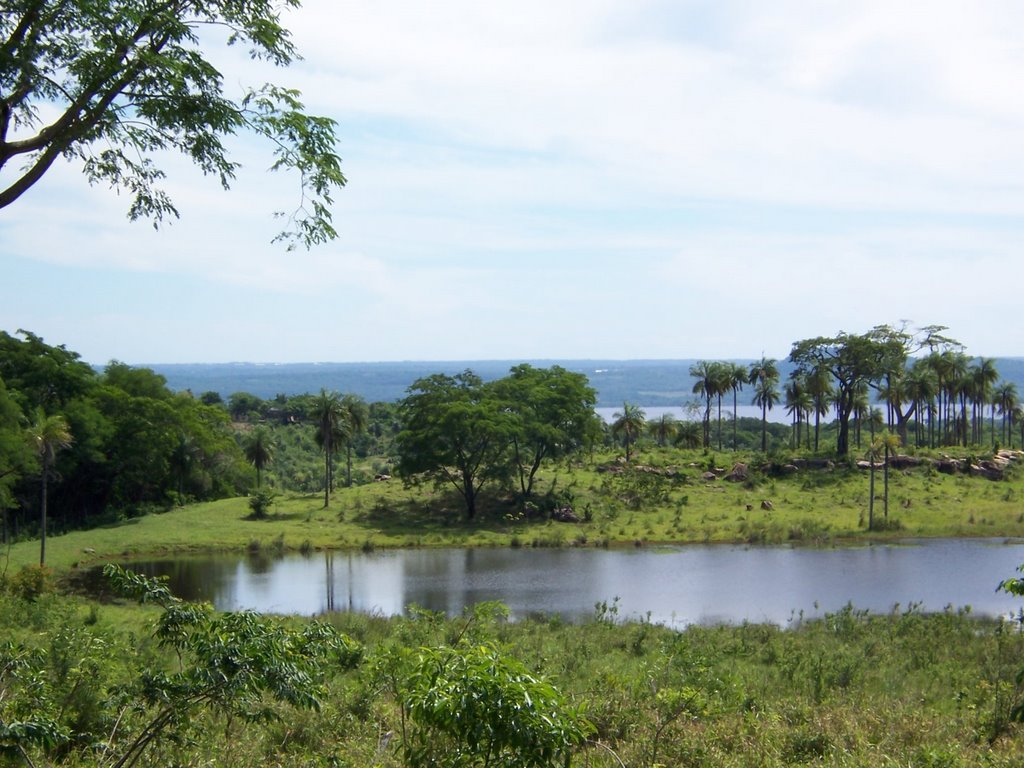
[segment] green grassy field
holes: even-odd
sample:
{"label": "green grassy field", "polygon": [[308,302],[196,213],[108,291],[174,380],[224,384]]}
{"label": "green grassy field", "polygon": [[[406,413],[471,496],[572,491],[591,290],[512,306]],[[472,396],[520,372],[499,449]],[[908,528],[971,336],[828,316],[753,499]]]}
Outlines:
{"label": "green grassy field", "polygon": [[[426,486],[407,488],[397,479],[336,490],[326,510],[321,495],[278,494],[266,519],[253,520],[245,497],[192,505],[107,526],[48,538],[46,564],[55,569],[153,553],[272,548],[288,550],[338,548],[425,546],[608,546],[663,543],[721,542],[820,545],[873,538],[965,536],[1024,537],[1024,474],[1014,468],[1004,480],[943,474],[930,467],[890,472],[888,521],[884,515],[882,471],[876,471],[875,530],[868,530],[869,472],[857,468],[807,469],[777,476],[752,470],[746,482],[733,482],[722,478],[737,460],[731,453],[724,458],[698,451],[646,450],[629,467],[615,462],[612,453],[551,467],[541,476],[534,515],[504,498],[486,495],[476,519],[467,521],[458,495]],[[3,560],[9,569],[38,562],[38,541],[25,541],[8,548]],[[580,523],[552,522],[544,510],[551,506],[571,506]],[[719,470],[717,479],[703,479],[709,469]]]}

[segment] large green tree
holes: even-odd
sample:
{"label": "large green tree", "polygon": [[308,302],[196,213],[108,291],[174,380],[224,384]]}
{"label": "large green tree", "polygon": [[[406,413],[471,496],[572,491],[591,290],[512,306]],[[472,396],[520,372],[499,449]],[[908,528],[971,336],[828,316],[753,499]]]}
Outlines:
{"label": "large green tree", "polygon": [[596,394],[584,374],[571,372],[559,366],[536,368],[526,363],[512,368],[508,376],[494,383],[495,393],[504,411],[514,417],[511,439],[511,454],[514,470],[518,479],[520,493],[525,500],[532,494],[536,475],[545,460],[563,455],[581,447],[587,436],[595,415]]}
{"label": "large green tree", "polygon": [[287,67],[298,55],[280,16],[282,9],[299,7],[299,0],[113,0],[101,3],[82,1],[7,0],[0,16],[0,173],[0,209],[14,203],[45,175],[59,157],[80,162],[89,182],[107,184],[130,195],[129,217],[155,220],[179,216],[174,203],[160,185],[165,173],[152,160],[160,153],[180,153],[228,188],[239,166],[230,156],[223,140],[243,131],[268,140],[274,157],[271,169],[294,171],[299,177],[300,197],[278,239],[308,245],[334,238],[330,208],[333,192],[346,183],[335,150],[335,121],[306,113],[298,92],[269,83],[232,92],[204,49],[216,41],[246,46],[251,57]]}
{"label": "large green tree", "polygon": [[440,486],[451,485],[462,497],[468,519],[475,518],[480,491],[487,482],[503,476],[507,468],[504,456],[515,428],[515,417],[504,409],[492,386],[487,386],[473,371],[467,370],[457,375],[437,374],[416,380],[398,407],[403,428],[397,437],[399,473],[412,483],[425,478]]}
{"label": "large green tree", "polygon": [[820,367],[830,371],[836,384],[836,395],[835,400],[839,425],[837,441],[837,454],[844,457],[849,453],[849,424],[854,411],[858,389],[863,388],[876,381],[892,368],[895,358],[905,359],[905,349],[900,343],[885,335],[872,332],[864,334],[853,334],[842,332],[832,337],[818,337],[795,342],[789,357],[800,372],[809,372]]}
{"label": "large green tree", "polygon": [[16,483],[34,464],[31,447],[25,439],[21,413],[16,403],[9,394],[2,378],[0,378],[0,542],[6,544],[8,540],[8,510],[15,505],[14,488]]}

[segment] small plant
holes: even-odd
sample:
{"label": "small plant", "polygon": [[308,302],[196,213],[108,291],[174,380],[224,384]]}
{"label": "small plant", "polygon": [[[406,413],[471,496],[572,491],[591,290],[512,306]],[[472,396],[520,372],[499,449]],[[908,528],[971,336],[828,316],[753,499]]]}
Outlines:
{"label": "small plant", "polygon": [[251,518],[257,520],[266,519],[275,499],[275,493],[264,489],[256,491],[249,499],[248,504],[251,511]]}

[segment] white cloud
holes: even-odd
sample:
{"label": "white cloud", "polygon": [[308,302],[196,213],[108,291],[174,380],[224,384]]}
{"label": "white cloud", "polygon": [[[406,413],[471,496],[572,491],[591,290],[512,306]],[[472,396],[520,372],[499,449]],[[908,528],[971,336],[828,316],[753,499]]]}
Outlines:
{"label": "white cloud", "polygon": [[[270,156],[253,142],[239,142],[236,155],[246,166],[230,194],[174,159],[168,184],[184,219],[158,232],[122,221],[127,200],[87,188],[73,169],[56,169],[22,202],[0,214],[0,253],[68,268],[147,277],[155,294],[164,279],[215,287],[228,307],[242,307],[249,293],[275,306],[292,324],[317,326],[353,316],[372,318],[372,344],[360,323],[335,322],[336,357],[672,356],[785,354],[794,338],[908,318],[945,323],[995,353],[1024,348],[1024,337],[986,331],[983,282],[969,282],[956,301],[936,301],[938,287],[925,276],[938,264],[955,274],[966,262],[1010,285],[1024,278],[1017,254],[1023,210],[1024,53],[1015,39],[1024,11],[1013,4],[658,2],[471,3],[465,0],[430,3],[309,0],[289,20],[305,61],[285,71],[253,67],[242,51],[217,52],[227,83],[257,83],[269,78],[302,88],[308,105],[337,119],[348,187],[337,196],[338,242],[307,253],[267,244],[277,228],[269,213],[295,200],[294,180],[263,173]],[[223,339],[186,339],[237,350],[246,334],[225,329]],[[295,348],[306,342],[288,339],[292,359],[312,359],[319,347]],[[270,338],[281,338],[280,319],[260,329]],[[622,305],[624,285],[645,298]],[[95,321],[98,336],[117,325]]]}

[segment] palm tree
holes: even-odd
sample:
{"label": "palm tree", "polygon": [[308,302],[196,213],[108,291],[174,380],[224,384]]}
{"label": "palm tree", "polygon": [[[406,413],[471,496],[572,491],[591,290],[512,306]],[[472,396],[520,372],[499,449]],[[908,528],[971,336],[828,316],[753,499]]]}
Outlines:
{"label": "palm tree", "polygon": [[246,459],[255,467],[257,475],[257,489],[261,488],[261,477],[263,469],[272,462],[274,451],[273,439],[269,430],[264,426],[259,426],[251,432],[245,446],[244,451]]}
{"label": "palm tree", "polygon": [[717,439],[718,451],[722,450],[722,416],[721,412],[722,398],[729,390],[731,386],[730,364],[718,361],[711,363],[711,379],[713,392],[717,400]]}
{"label": "palm tree", "polygon": [[761,449],[762,453],[766,452],[767,440],[767,412],[771,410],[779,401],[780,396],[776,386],[776,379],[770,378],[757,380],[755,384],[753,404],[761,408],[762,412],[762,434]]}
{"label": "palm tree", "polygon": [[762,407],[762,452],[766,452],[767,412],[779,401],[779,394],[775,387],[779,377],[776,360],[763,357],[759,360],[750,364],[748,371],[748,381],[755,389],[753,404]]}
{"label": "palm tree", "polygon": [[704,361],[700,361],[689,368],[689,375],[695,379],[691,392],[702,397],[705,403],[705,407],[702,420],[703,426],[703,447],[710,448],[710,422],[711,402],[716,392],[716,388],[714,364]]}
{"label": "palm tree", "polygon": [[737,449],[737,426],[738,420],[737,397],[738,391],[742,389],[747,380],[747,371],[745,367],[736,363],[730,363],[728,371],[728,379],[729,387],[733,394],[733,434],[732,447],[734,451]]}
{"label": "palm tree", "polygon": [[[903,379],[902,383],[904,396],[914,404],[911,409],[916,414],[915,441],[917,445],[921,446],[922,424],[923,415],[927,414],[929,421],[929,432],[931,431],[934,400],[938,392],[938,379],[933,369],[925,358],[914,362]],[[906,441],[906,435],[901,435],[902,440]],[[929,434],[929,444],[931,443]]]}
{"label": "palm tree", "polygon": [[61,415],[46,416],[42,408],[38,408],[35,419],[28,429],[27,435],[30,443],[41,464],[41,523],[40,566],[45,566],[45,552],[47,523],[48,481],[58,452],[72,445],[73,439],[67,420]]}
{"label": "palm tree", "polygon": [[994,402],[997,407],[1002,418],[1001,436],[1004,442],[1008,442],[1010,448],[1013,448],[1013,421],[1014,413],[1019,404],[1019,400],[1016,385],[1010,382],[1002,382],[994,394]]}
{"label": "palm tree", "polygon": [[832,384],[832,374],[826,366],[819,364],[810,370],[807,376],[806,387],[812,399],[813,407],[813,412],[815,416],[814,447],[816,453],[819,449],[820,423],[821,417],[825,416],[831,411],[834,392]]}
{"label": "palm tree", "polygon": [[678,427],[674,443],[679,447],[693,449],[701,446],[701,429],[700,425],[693,421],[683,421]]}
{"label": "palm tree", "polygon": [[809,442],[809,415],[814,409],[813,400],[806,387],[806,378],[794,373],[784,388],[785,394],[785,402],[787,413],[793,418],[794,436],[794,448],[801,448],[801,428],[804,422],[808,422],[808,444]]}
{"label": "palm tree", "polygon": [[889,474],[890,454],[896,454],[901,443],[900,438],[897,434],[893,434],[886,430],[880,437],[882,444],[884,454],[883,458],[884,462],[884,466],[883,470],[884,474],[884,519],[888,524],[889,496]]}
{"label": "palm tree", "polygon": [[866,457],[869,463],[869,507],[868,530],[874,530],[875,475],[876,463],[882,455],[883,446],[882,441],[873,439],[869,445]]}
{"label": "palm tree", "polygon": [[617,438],[621,436],[625,449],[627,463],[631,458],[631,446],[643,431],[645,422],[645,412],[637,406],[624,402],[623,411],[614,413],[614,420],[611,426],[612,435]]}
{"label": "palm tree", "polygon": [[346,465],[346,487],[352,487],[352,442],[354,438],[367,430],[369,419],[369,409],[364,399],[354,394],[346,394],[341,398],[342,418],[345,425]]}
{"label": "palm tree", "polygon": [[169,463],[177,478],[178,503],[184,505],[184,493],[185,483],[190,476],[200,451],[191,435],[183,432],[178,435],[177,442],[169,457]]}
{"label": "palm tree", "polygon": [[678,429],[678,425],[674,416],[669,413],[664,413],[661,417],[654,421],[647,423],[647,430],[656,441],[659,447],[664,447],[676,434]]}
{"label": "palm tree", "polygon": [[345,439],[345,434],[343,430],[343,412],[340,395],[336,392],[330,392],[322,388],[320,394],[313,400],[312,412],[317,425],[315,438],[325,457],[324,494],[324,508],[329,506],[330,494],[333,484],[333,456],[337,445]]}
{"label": "palm tree", "polygon": [[[999,378],[994,359],[988,358],[978,358],[977,363],[969,368],[968,375],[970,383],[969,387],[972,404],[973,441],[977,444],[982,444],[982,429],[985,405],[992,404],[994,387]],[[992,439],[995,443],[995,435],[993,430]],[[993,427],[994,423],[994,407],[993,409]]]}

